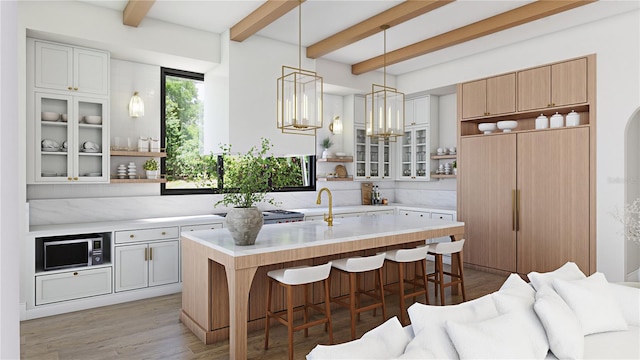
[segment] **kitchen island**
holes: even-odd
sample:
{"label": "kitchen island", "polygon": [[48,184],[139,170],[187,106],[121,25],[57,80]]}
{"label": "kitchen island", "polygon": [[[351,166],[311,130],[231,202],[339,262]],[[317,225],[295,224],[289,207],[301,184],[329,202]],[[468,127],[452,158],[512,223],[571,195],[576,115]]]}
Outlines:
{"label": "kitchen island", "polygon": [[[325,222],[301,222],[282,224],[264,225],[254,246],[235,246],[227,229],[220,229],[197,231],[182,234],[182,277],[183,283],[181,321],[204,342],[208,344],[229,337],[231,359],[246,359],[247,328],[258,329],[264,325],[266,283],[266,272],[272,269],[307,264],[320,264],[334,259],[361,254],[366,255],[387,249],[422,243],[427,239],[448,236],[455,241],[464,235],[464,223],[437,219],[416,219],[395,215],[383,215],[341,219],[329,228]],[[340,291],[338,282],[338,289],[331,288],[331,292]]]}

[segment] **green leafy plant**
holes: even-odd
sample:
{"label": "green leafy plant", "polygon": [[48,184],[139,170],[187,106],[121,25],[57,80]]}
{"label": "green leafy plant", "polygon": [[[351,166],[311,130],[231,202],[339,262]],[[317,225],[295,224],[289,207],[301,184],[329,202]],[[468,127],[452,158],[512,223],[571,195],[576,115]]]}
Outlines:
{"label": "green leafy plant", "polygon": [[457,162],[455,159],[452,164],[453,169],[454,168],[457,168]]}
{"label": "green leafy plant", "polygon": [[151,171],[160,169],[159,168],[159,165],[157,161],[154,159],[148,159],[143,165],[143,169]]}
{"label": "green leafy plant", "polygon": [[277,158],[272,154],[268,154],[272,146],[268,139],[262,138],[260,147],[253,146],[246,154],[234,155],[231,151],[231,145],[221,145],[224,166],[223,187],[223,198],[214,205],[221,205],[245,208],[252,207],[257,203],[264,202],[274,205],[278,205],[275,199],[268,197],[267,193],[284,187],[297,185],[301,178],[301,171],[291,171],[291,166],[300,168],[300,164],[289,164],[281,158]]}
{"label": "green leafy plant", "polygon": [[333,144],[333,143],[329,137],[322,139],[320,146],[321,145],[324,149],[329,149]]}

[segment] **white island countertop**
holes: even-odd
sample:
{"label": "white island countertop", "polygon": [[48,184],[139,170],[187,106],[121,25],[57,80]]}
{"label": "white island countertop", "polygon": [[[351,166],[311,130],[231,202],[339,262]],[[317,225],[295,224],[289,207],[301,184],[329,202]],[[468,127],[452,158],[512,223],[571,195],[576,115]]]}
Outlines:
{"label": "white island countertop", "polygon": [[[451,221],[436,219],[426,219],[419,221],[402,216],[390,215],[378,215],[356,218],[346,218],[334,220],[334,226],[329,227],[325,221],[305,222],[299,222],[280,224],[264,225],[257,238],[255,245],[247,246],[238,246],[234,244],[228,229],[220,229],[196,231],[181,234],[182,236],[226,254],[235,257],[288,250],[298,248],[370,239],[374,236],[378,238],[441,229],[448,229],[454,226],[464,226],[464,222]],[[376,248],[375,243],[368,248]]]}

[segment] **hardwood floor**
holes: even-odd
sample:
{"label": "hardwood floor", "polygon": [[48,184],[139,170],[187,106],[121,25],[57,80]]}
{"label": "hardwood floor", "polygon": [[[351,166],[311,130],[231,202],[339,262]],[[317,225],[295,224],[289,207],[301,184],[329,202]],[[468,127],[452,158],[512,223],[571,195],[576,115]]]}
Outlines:
{"label": "hardwood floor", "polygon": [[[21,358],[49,360],[68,359],[96,360],[107,359],[229,359],[228,341],[206,346],[190,332],[178,319],[181,306],[181,294],[165,296],[71,313],[25,321],[21,323]],[[286,326],[274,325],[271,330],[269,351],[264,350],[264,330],[250,333],[248,340],[249,359],[282,359],[287,357],[287,347]],[[465,269],[465,287],[468,299],[476,298],[497,290],[507,277],[470,269]],[[296,359],[302,359],[318,343],[326,344],[329,339],[322,326],[309,329],[309,338],[304,338],[302,331],[294,335],[295,348],[294,353]],[[348,310],[332,307],[332,314],[335,344],[351,340]],[[362,314],[357,329],[357,337],[383,322],[379,311],[375,318],[370,312]],[[398,297],[390,294],[386,297],[388,317],[398,315]],[[461,296],[452,297],[447,289],[446,294],[447,304],[461,302]],[[429,285],[431,303],[435,304],[432,284]],[[433,264],[429,263],[429,271],[433,271]]]}

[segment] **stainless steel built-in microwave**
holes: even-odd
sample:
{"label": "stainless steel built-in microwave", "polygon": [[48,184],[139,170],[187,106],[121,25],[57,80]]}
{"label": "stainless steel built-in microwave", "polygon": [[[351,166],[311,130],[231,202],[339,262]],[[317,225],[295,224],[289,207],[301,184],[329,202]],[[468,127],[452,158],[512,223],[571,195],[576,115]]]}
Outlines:
{"label": "stainless steel built-in microwave", "polygon": [[43,243],[44,249],[44,270],[50,270],[74,267],[97,265],[103,263],[103,237],[89,237],[91,238],[71,239],[67,239],[51,241],[46,241]]}

